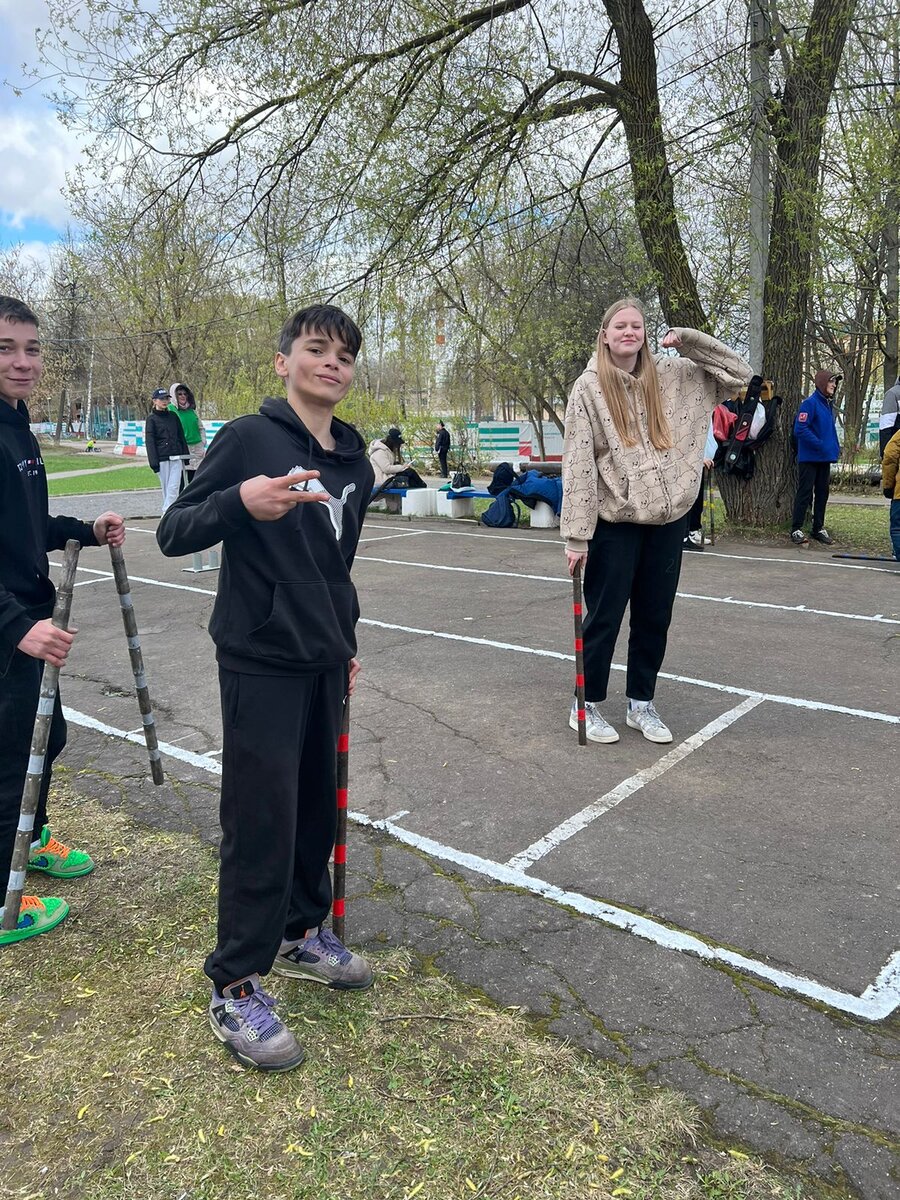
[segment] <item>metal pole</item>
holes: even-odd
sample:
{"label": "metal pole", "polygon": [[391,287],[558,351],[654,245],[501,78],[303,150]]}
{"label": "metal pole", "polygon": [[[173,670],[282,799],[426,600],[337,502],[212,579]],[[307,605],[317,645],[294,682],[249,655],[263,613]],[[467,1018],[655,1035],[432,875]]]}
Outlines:
{"label": "metal pole", "polygon": [[587,744],[586,727],[584,671],[583,660],[583,640],[582,617],[583,610],[582,591],[581,562],[575,564],[572,577],[573,587],[574,643],[576,667],[576,699],[578,730],[578,743],[583,746]]}
{"label": "metal pole", "polygon": [[342,720],[337,749],[337,823],[334,853],[334,864],[332,926],[335,935],[339,940],[344,941],[345,911],[347,816],[349,767],[349,737],[350,729],[349,696],[344,699]]}
{"label": "metal pole", "polygon": [[157,785],[164,783],[164,777],[151,702],[145,674],[141,648],[122,547],[109,546],[110,554],[127,640],[145,739],[147,746],[153,782]]}
{"label": "metal pole", "polygon": [[[32,839],[34,825],[45,769],[46,755],[59,678],[59,668],[46,663],[44,667],[16,836],[13,850],[2,925],[3,932],[15,929],[18,921]],[[74,581],[81,545],[73,539],[66,542],[63,576],[58,590],[51,622],[60,629],[67,630],[72,602]]]}

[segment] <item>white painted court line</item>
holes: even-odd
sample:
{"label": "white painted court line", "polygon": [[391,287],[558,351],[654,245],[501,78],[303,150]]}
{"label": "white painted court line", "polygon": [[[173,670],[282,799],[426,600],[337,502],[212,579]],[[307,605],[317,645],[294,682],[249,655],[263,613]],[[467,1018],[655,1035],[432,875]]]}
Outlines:
{"label": "white painted court line", "polygon": [[[721,962],[766,980],[783,989],[867,1020],[879,1021],[889,1016],[900,1003],[900,952],[894,954],[872,984],[859,996],[834,989],[809,978],[774,968],[765,963],[706,942],[697,936],[674,929],[654,920],[558,887],[502,864],[457,850],[403,829],[393,819],[375,820],[362,813],[349,812],[348,816],[359,825],[381,830],[437,859],[469,869],[494,881],[514,886],[633,934],[667,949],[691,954],[711,962]],[[132,735],[64,706],[66,720],[105,735],[143,745],[143,735]],[[209,755],[200,755],[166,742],[159,742],[163,754],[220,776],[223,767]]]}
{"label": "white painted court line", "polygon": [[381,536],[360,538],[358,544],[362,544],[372,542],[379,542],[401,538],[421,536],[426,532],[424,531],[415,530],[396,534],[388,534]]}
{"label": "white painted court line", "polygon": [[735,707],[722,714],[675,747],[654,763],[626,779],[599,799],[573,815],[524,850],[512,857],[505,865],[513,870],[526,871],[536,862],[558,848],[564,842],[585,828],[599,817],[667,772],[703,745],[763,702],[762,697],[748,697]]}
{"label": "white painted court line", "polygon": [[832,988],[813,979],[776,968],[766,963],[707,942],[696,936],[670,927],[654,920],[561,888],[500,863],[451,848],[402,828],[390,820],[375,820],[362,813],[350,812],[349,817],[359,824],[381,830],[434,858],[471,870],[494,881],[522,889],[589,916],[670,950],[692,954],[706,961],[723,963],[766,980],[782,989],[871,1021],[884,1020],[900,1005],[900,951],[893,954],[876,978],[859,996]]}
{"label": "white painted court line", "polygon": [[[667,672],[659,672],[659,678],[718,691],[726,694],[757,698],[788,706],[847,715],[894,724],[900,724],[900,716],[784,695],[763,692]],[[435,630],[413,627],[360,617],[359,624],[368,626],[486,647],[534,656],[551,658],[559,661],[574,662],[574,655],[546,649]],[[216,596],[215,590],[201,588],[130,575],[130,581],[210,596]],[[80,567],[77,569],[111,578],[111,573]],[[613,663],[610,669],[620,672],[626,671],[626,665]],[[61,566],[58,562],[51,566]]]}
{"label": "white painted court line", "polygon": [[[733,597],[720,597],[678,591],[676,596],[683,599],[753,608],[761,608],[805,615],[826,616],[857,621],[894,625],[900,625],[900,619],[886,618],[881,615],[857,614],[834,610],[823,610],[800,605],[787,605],[738,599]],[[531,574],[402,560],[393,560],[377,557],[366,553],[358,556],[356,562],[370,562],[429,570],[491,576],[519,580],[528,580],[560,584],[569,584],[569,577]]]}
{"label": "white painted court line", "polygon": [[[703,552],[707,558],[719,558],[753,562],[767,562],[783,565],[804,567],[809,566],[851,570],[873,571],[893,575],[900,574],[900,570],[893,568],[883,568],[861,564],[812,559],[732,554],[705,548]],[[562,551],[562,537],[551,538],[539,536],[533,532],[524,531],[519,535],[502,535],[491,533],[475,533],[437,529],[420,529],[416,531],[440,536],[461,537],[516,541],[522,544],[541,544],[555,547],[558,551]],[[692,561],[701,562],[699,555],[692,555]]]}
{"label": "white painted court line", "polygon": [[[900,725],[900,716],[876,711],[860,709],[801,698],[764,692],[666,672],[659,672],[658,678],[710,689],[728,694],[760,699],[788,706],[853,716]],[[396,631],[483,646],[506,651],[570,662],[574,662],[574,655],[552,650],[434,630],[389,623],[367,618],[360,618],[360,624]],[[611,669],[618,672],[626,672],[626,665],[613,663]]]}
{"label": "white painted court line", "polygon": [[[84,714],[63,705],[63,713],[66,721],[102,734],[139,745],[146,748],[143,732],[133,732],[119,730],[87,714]],[[222,765],[206,754],[198,754],[176,745],[167,742],[159,741],[159,750],[164,754],[217,775],[222,775]]]}

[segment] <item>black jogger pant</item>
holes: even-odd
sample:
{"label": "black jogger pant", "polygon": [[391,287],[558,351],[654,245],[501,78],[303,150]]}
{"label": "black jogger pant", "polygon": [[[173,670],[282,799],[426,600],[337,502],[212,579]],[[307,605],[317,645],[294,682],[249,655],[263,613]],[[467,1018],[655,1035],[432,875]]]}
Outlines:
{"label": "black jogger pant", "polygon": [[630,601],[630,630],[627,662],[626,695],[633,700],[653,700],[657,677],[665,654],[668,630],[681,567],[686,521],[684,517],[662,526],[627,523],[609,523],[599,520],[589,545],[583,585],[587,613],[583,625],[585,700],[600,702],[606,699],[612,656],[626,606]]}
{"label": "black jogger pant", "polygon": [[698,496],[688,514],[686,528],[688,532],[700,531],[702,527],[702,520],[705,494],[706,474],[705,470],[701,477],[700,488]]}
{"label": "black jogger pant", "polygon": [[[5,895],[18,822],[44,665],[43,661],[15,651],[7,675],[0,677],[0,906]],[[47,796],[50,784],[52,763],[65,746],[67,732],[58,689],[50,729],[44,773],[34,826],[36,839],[47,820]]]}
{"label": "black jogger pant", "polygon": [[348,673],[345,666],[310,675],[286,677],[250,675],[219,668],[223,724],[223,766],[220,813],[223,834],[220,852],[217,947],[206,959],[205,970],[219,990],[246,975],[269,973],[283,938],[296,939],[323,922],[331,907],[332,891],[328,863],[336,832],[336,752]]}
{"label": "black jogger pant", "polygon": [[437,455],[439,460],[441,477],[446,478],[449,476],[448,463],[448,450],[437,451]]}
{"label": "black jogger pant", "polygon": [[801,462],[798,466],[798,484],[792,518],[792,530],[802,529],[811,500],[813,501],[812,533],[818,533],[824,526],[826,509],[830,488],[831,463]]}

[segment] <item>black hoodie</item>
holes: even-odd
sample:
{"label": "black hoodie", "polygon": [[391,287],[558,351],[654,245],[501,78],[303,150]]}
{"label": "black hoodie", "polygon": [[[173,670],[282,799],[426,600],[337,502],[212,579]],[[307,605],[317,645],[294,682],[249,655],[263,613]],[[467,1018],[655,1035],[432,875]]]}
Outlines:
{"label": "black hoodie", "polygon": [[97,545],[92,526],[73,518],[49,516],[46,472],[38,443],[30,429],[28,409],[21,399],[15,409],[0,396],[0,572],[0,676],[7,673],[17,645],[37,621],[51,616],[55,599],[55,587],[50,579],[47,551],[63,549],[67,540],[74,539],[84,545]]}
{"label": "black hoodie", "polygon": [[[353,427],[333,417],[331,431],[337,445],[334,451],[324,450],[284,399],[267,398],[257,414],[231,420],[216,435],[191,484],[167,510],[158,528],[157,539],[164,554],[171,557],[198,552],[223,541],[223,552],[217,597],[209,627],[221,666],[251,674],[305,674],[347,664],[356,652],[355,625],[360,613],[350,572],[374,478],[362,438]],[[333,497],[328,502],[302,503],[277,521],[256,521],[240,500],[240,483],[259,475],[283,477],[295,469],[320,471],[318,483]]]}

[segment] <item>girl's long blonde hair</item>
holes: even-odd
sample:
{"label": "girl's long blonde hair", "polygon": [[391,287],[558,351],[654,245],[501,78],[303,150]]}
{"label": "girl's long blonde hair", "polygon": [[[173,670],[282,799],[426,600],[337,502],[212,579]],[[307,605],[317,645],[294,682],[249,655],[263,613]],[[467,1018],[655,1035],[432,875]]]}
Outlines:
{"label": "girl's long blonde hair", "polygon": [[[604,313],[597,339],[596,361],[599,386],[616,430],[625,446],[635,446],[639,441],[636,418],[618,369],[613,362],[607,345],[602,336],[614,316],[624,308],[635,308],[644,318],[644,308],[640,300],[627,295],[613,303]],[[638,352],[634,375],[643,392],[648,422],[648,432],[652,445],[659,450],[670,449],[673,444],[671,429],[664,413],[656,365],[648,344],[645,325],[644,341]]]}

